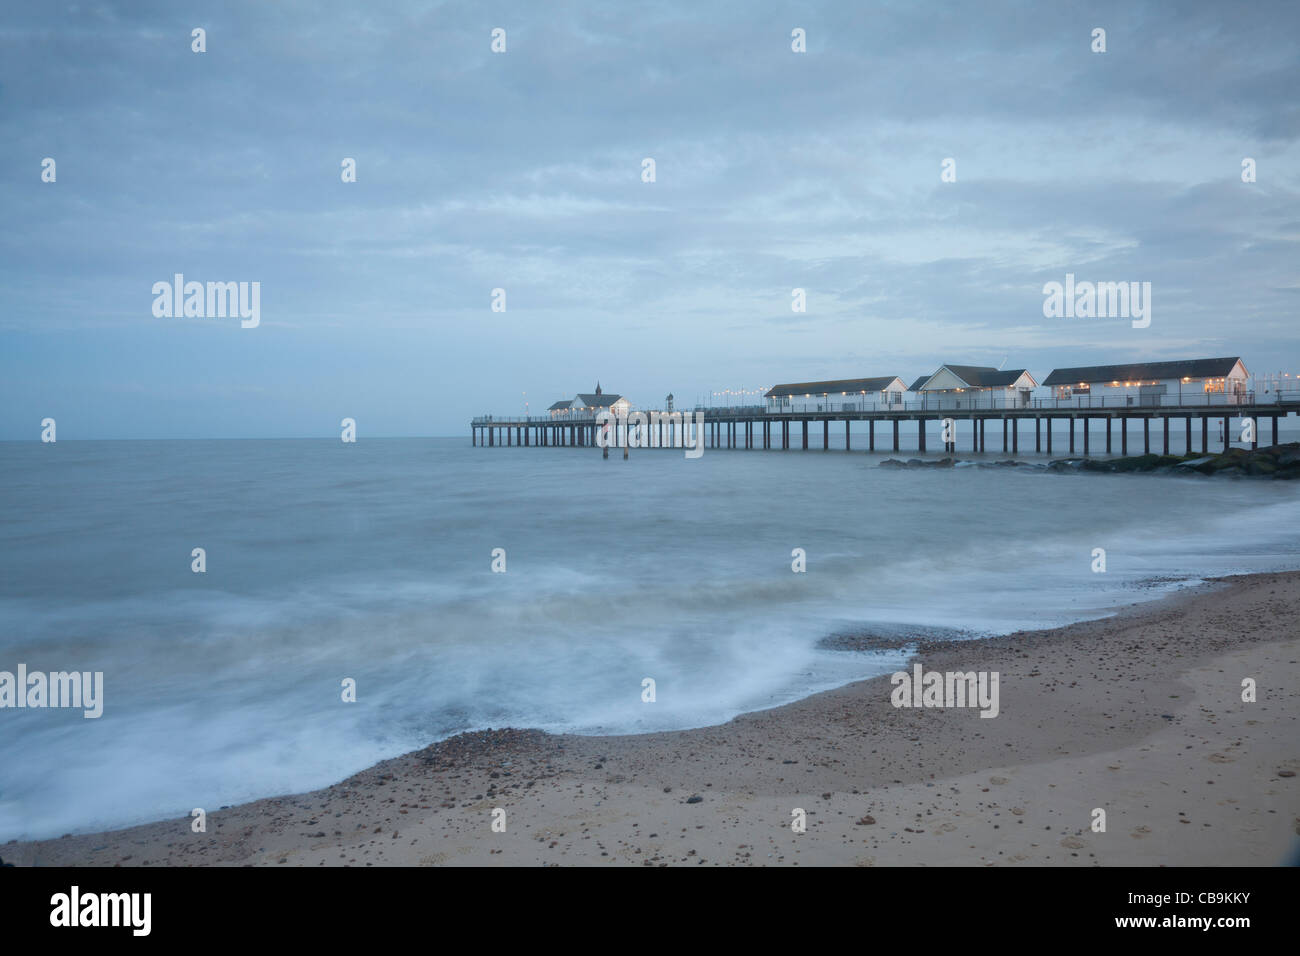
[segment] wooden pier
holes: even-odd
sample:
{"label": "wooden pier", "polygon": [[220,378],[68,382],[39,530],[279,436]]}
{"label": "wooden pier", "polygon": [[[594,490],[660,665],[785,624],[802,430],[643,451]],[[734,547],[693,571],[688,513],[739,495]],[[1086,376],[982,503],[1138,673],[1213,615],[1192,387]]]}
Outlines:
{"label": "wooden pier", "polygon": [[[1216,452],[1235,444],[1257,448],[1267,420],[1273,445],[1278,442],[1279,420],[1300,409],[1300,391],[1270,396],[1271,401],[1259,402],[1250,394],[1211,404],[1198,395],[1177,403],[1146,406],[1091,404],[1086,400],[1033,399],[1028,405],[1006,408],[923,407],[921,402],[883,408],[844,407],[822,411],[767,411],[761,406],[695,409],[689,412],[645,411],[651,447],[681,448],[681,422],[703,411],[706,449],[810,449],[810,431],[815,448],[830,450],[831,429],[843,422],[846,451],[852,451],[850,425],[854,422],[867,422],[866,451],[900,450],[903,433],[915,435],[914,451],[927,453],[926,428],[930,422],[970,422],[967,451],[985,453],[988,424],[993,423],[995,445],[1000,424],[1002,453],[1020,454],[1022,439],[1028,449],[1030,422],[1034,454],[1091,455],[1103,451],[1092,447],[1089,425],[1098,420],[1105,422],[1104,454],[1130,455],[1129,422],[1142,422],[1141,455],[1152,452],[1152,426],[1155,422],[1160,451],[1169,454],[1171,422],[1184,429],[1186,452],[1193,453],[1194,438],[1199,431],[1200,452],[1210,454],[1210,421],[1222,422],[1222,440],[1215,427]],[[486,447],[596,447],[597,422],[595,414],[559,418],[481,416],[471,420],[472,445]],[[1232,419],[1254,419],[1254,438],[1248,442],[1234,441],[1229,427]],[[1060,432],[1060,422],[1068,422],[1067,447],[1053,448],[1053,431]],[[951,453],[959,451],[955,439],[941,450]]]}

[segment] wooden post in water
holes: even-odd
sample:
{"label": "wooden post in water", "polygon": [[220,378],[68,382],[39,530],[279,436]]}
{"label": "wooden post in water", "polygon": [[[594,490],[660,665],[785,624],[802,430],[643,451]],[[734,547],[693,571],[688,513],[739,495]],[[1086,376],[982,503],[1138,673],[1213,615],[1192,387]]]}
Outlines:
{"label": "wooden post in water", "polygon": [[926,451],[926,419],[922,417],[918,419],[918,451],[922,453]]}
{"label": "wooden post in water", "polygon": [[1110,455],[1112,451],[1112,427],[1113,419],[1110,417],[1106,417],[1106,454]]}
{"label": "wooden post in water", "polygon": [[1121,456],[1127,456],[1127,416],[1121,416]]}
{"label": "wooden post in water", "polygon": [[1204,415],[1201,416],[1202,432],[1202,455],[1208,454],[1208,418]]}
{"label": "wooden post in water", "polygon": [[1142,419],[1143,423],[1143,438],[1144,448],[1143,455],[1150,454],[1150,427],[1150,418],[1149,415]]}
{"label": "wooden post in water", "polygon": [[1090,445],[1089,432],[1089,427],[1090,421],[1088,416],[1084,416],[1082,419],[1083,443],[1083,453],[1085,457],[1089,456]]}
{"label": "wooden post in water", "polygon": [[899,421],[896,417],[893,421],[893,449],[895,452],[899,451]]}
{"label": "wooden post in water", "polygon": [[876,422],[874,418],[868,421],[869,428],[868,443],[869,441],[868,450],[870,451],[874,451],[874,446],[875,442],[874,437],[874,427]]}
{"label": "wooden post in water", "polygon": [[1162,418],[1163,430],[1163,454],[1168,455],[1170,450],[1170,433],[1169,418],[1167,415]]}
{"label": "wooden post in water", "polygon": [[1074,415],[1070,415],[1068,419],[1069,429],[1069,453],[1072,457],[1075,452],[1075,419]]}
{"label": "wooden post in water", "polygon": [[1013,454],[1018,454],[1018,418],[1012,418],[1012,450]]}

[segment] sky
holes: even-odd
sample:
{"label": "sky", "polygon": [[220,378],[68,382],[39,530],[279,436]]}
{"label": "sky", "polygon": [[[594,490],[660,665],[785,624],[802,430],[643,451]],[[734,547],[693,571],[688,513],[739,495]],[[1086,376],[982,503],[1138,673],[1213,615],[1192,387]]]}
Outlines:
{"label": "sky", "polygon": [[[907,383],[945,363],[1027,368],[1040,380],[1056,367],[1240,354],[1251,372],[1300,372],[1300,3],[762,2],[305,3],[6,3],[0,17],[0,440],[39,440],[42,418],[56,418],[59,439],[336,437],[346,416],[364,436],[461,435],[474,414],[540,413],[555,400],[601,387],[652,409],[671,391],[680,406],[784,382],[897,375]],[[1046,318],[1043,286],[1069,274],[1078,281],[1151,282],[1151,325],[1139,329],[1126,318]],[[189,282],[260,282],[260,324],[228,317],[156,316],[153,286],[181,272]],[[793,311],[792,289],[805,290],[806,312]],[[343,182],[344,159],[355,159],[356,182]],[[1245,158],[1255,160],[1255,182],[1242,182]],[[505,311],[493,311],[493,289],[505,289]],[[195,27],[205,30],[205,52],[193,52]],[[1094,29],[1105,29],[1105,52],[1094,52]]]}

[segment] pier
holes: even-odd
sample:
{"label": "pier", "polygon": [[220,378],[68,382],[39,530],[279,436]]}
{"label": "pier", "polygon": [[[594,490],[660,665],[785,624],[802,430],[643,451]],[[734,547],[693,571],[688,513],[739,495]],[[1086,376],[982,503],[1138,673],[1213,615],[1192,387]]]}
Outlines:
{"label": "pier", "polygon": [[[1141,421],[1141,454],[1152,453],[1153,439],[1159,451],[1169,454],[1171,428],[1183,430],[1186,453],[1193,453],[1198,432],[1201,453],[1210,454],[1212,420],[1216,452],[1236,444],[1257,448],[1269,422],[1268,437],[1277,445],[1279,420],[1300,409],[1300,391],[1272,392],[1258,401],[1254,392],[1238,394],[1163,396],[1158,404],[1119,403],[1112,397],[1041,398],[1023,402],[937,397],[888,405],[859,401],[807,403],[804,407],[771,412],[763,406],[694,408],[690,412],[646,410],[635,414],[645,415],[650,447],[682,447],[683,421],[703,412],[706,449],[830,450],[832,428],[844,427],[845,451],[853,451],[850,426],[855,422],[867,422],[866,451],[901,450],[905,436],[911,451],[927,452],[927,425],[952,420],[954,438],[941,449],[950,453],[958,452],[957,423],[969,422],[962,450],[984,454],[991,422],[995,452],[1000,429],[1002,453],[1019,454],[1022,447],[1039,454],[1093,455],[1104,451],[1093,443],[1089,425],[1105,422],[1104,454],[1130,455],[1129,422]],[[557,416],[479,416],[471,420],[472,444],[478,447],[596,447],[597,412]],[[1250,441],[1234,441],[1229,424],[1235,419],[1253,419],[1254,431]],[[1065,422],[1067,434],[1063,447],[1053,448],[1053,437]]]}

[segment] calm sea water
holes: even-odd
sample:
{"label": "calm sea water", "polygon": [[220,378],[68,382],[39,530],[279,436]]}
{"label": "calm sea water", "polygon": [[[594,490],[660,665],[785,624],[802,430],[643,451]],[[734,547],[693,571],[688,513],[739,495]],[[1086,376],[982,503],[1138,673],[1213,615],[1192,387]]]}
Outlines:
{"label": "calm sea water", "polygon": [[[1154,594],[1143,581],[1300,566],[1300,488],[1284,483],[960,469],[930,472],[879,469],[880,454],[714,451],[688,462],[679,451],[634,451],[629,462],[588,449],[474,449],[463,439],[360,440],[0,443],[0,669],[104,671],[104,717],[94,721],[67,710],[0,710],[0,840],[123,825],[332,783],[372,763],[467,729],[510,725],[589,733],[626,733],[704,725],[896,668],[902,655],[819,650],[819,639],[847,628],[954,627],[977,635],[1075,621]],[[342,703],[340,682],[356,679],[358,702]],[[207,549],[207,573],[190,571],[195,547]],[[1107,549],[1107,573],[1090,571],[1095,547]],[[492,573],[492,549],[505,548],[507,573]],[[807,573],[791,573],[793,548],[807,553]],[[645,677],[656,680],[657,701],[640,699]]]}

